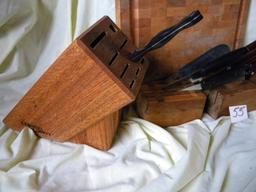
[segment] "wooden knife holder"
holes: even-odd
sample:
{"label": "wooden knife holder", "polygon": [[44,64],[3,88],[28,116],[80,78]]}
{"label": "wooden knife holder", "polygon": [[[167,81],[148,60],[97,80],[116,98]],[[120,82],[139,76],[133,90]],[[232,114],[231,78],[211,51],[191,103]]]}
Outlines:
{"label": "wooden knife holder", "polygon": [[25,126],[30,127],[38,136],[58,141],[69,141],[88,144],[100,149],[108,149],[112,142],[120,117],[120,109],[133,101],[134,101],[142,83],[148,64],[147,58],[143,58],[137,63],[131,62],[128,58],[129,54],[135,50],[134,46],[124,33],[108,18],[108,17],[104,17],[75,40],[51,66],[34,85],[7,116],[3,121],[7,126],[15,130],[19,131]]}
{"label": "wooden knife holder", "polygon": [[209,115],[215,119],[216,119],[221,116],[228,116],[229,114],[229,106],[243,105],[247,105],[247,111],[251,111],[256,109],[256,101],[255,97],[256,93],[256,79],[255,77],[250,80],[244,81],[239,81],[227,84],[210,91],[209,95],[207,100],[206,111]]}
{"label": "wooden knife holder", "polygon": [[141,92],[138,97],[136,101],[137,111],[139,116],[147,120],[164,127],[168,126],[172,126],[182,124],[195,119],[199,119],[202,117],[205,104],[206,100],[206,95],[201,92],[197,91],[190,91],[174,92],[166,90],[164,91],[159,91],[143,86]]}

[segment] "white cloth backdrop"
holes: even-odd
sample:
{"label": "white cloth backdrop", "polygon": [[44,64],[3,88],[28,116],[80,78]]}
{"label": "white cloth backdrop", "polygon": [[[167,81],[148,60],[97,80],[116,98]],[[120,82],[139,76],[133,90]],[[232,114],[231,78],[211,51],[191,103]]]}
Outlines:
{"label": "white cloth backdrop", "polygon": [[[215,121],[206,116],[202,120],[196,120],[180,126],[163,128],[138,118],[131,117],[121,123],[113,148],[107,152],[100,151],[85,145],[78,145],[70,143],[60,143],[38,138],[27,128],[18,134],[6,127],[0,121],[0,191],[6,192],[17,191],[107,191],[111,192],[146,191],[193,191],[197,192],[220,191],[232,192],[241,191],[256,191],[256,112],[251,112],[248,119],[241,123],[231,124],[229,117],[223,117]],[[54,1],[50,0],[0,0],[0,117],[1,121],[15,104],[58,56],[71,42],[80,33],[99,18],[106,14],[114,19],[114,0],[75,0],[71,1],[65,0]]]}

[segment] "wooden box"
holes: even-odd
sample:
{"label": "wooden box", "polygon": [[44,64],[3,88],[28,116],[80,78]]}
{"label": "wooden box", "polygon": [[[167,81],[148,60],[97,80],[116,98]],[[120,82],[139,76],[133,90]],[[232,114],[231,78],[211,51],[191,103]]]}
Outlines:
{"label": "wooden box", "polygon": [[[137,94],[144,77],[148,64],[147,58],[143,58],[140,62],[134,63],[127,59],[129,54],[136,49],[124,33],[107,17],[104,17],[75,40],[52,65],[35,84],[7,116],[3,122],[9,127],[19,131],[25,126],[31,127],[38,136],[59,141],[66,141],[68,140],[86,143],[95,143],[92,145],[99,145],[96,143],[104,143],[107,145],[106,139],[113,140],[115,130],[108,130],[113,128],[106,128],[102,129],[102,124],[117,126],[119,110],[123,107],[135,100]],[[89,142],[89,139],[98,135],[98,140],[105,140],[98,142]],[[105,137],[102,138],[100,133],[102,130],[109,133],[104,133]],[[106,148],[106,146],[98,146],[98,148]]]}
{"label": "wooden box", "polygon": [[212,117],[216,119],[217,118],[221,116],[228,116],[229,114],[229,106],[243,105],[247,105],[248,112],[256,109],[256,81],[254,78],[254,80],[230,83],[215,89],[215,90],[210,91],[207,102],[206,108],[206,112]]}
{"label": "wooden box", "polygon": [[169,92],[167,91],[161,92],[153,90],[145,91],[142,90],[138,97],[137,102],[137,109],[139,116],[147,120],[164,127],[169,126],[182,124],[195,119],[199,119],[202,117],[205,104],[206,100],[206,95],[200,92],[193,91],[179,92]]}

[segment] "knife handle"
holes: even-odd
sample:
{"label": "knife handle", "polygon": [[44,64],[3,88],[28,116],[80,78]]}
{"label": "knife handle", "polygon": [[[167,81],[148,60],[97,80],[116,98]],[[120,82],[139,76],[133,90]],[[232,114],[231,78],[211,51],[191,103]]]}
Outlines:
{"label": "knife handle", "polygon": [[232,65],[241,61],[242,60],[244,55],[249,52],[256,48],[256,41],[255,41],[250,44],[246,46],[235,50],[229,53],[228,53],[217,59],[212,62],[204,68],[202,68],[200,72],[196,77],[191,77],[194,78],[198,78],[198,76],[202,77],[206,76],[223,68],[225,68],[230,65]]}
{"label": "knife handle", "polygon": [[250,51],[254,49],[256,49],[256,40],[246,46],[249,51]]}
{"label": "knife handle", "polygon": [[226,54],[210,63],[209,65],[204,68],[201,69],[200,73],[199,73],[195,76],[193,78],[203,77],[208,75],[214,72],[216,72],[221,69],[224,68],[231,63],[233,63],[239,60],[242,56],[248,52],[246,48],[241,48],[239,49],[238,49]]}
{"label": "knife handle", "polygon": [[163,80],[165,85],[168,86],[172,85],[178,82],[183,81],[189,78],[192,78],[192,76],[197,76],[200,71],[200,70],[206,66],[211,62],[225,54],[229,52],[230,52],[230,47],[224,44],[221,44],[209,50],[200,56],[184,66],[177,72],[172,74]]}
{"label": "knife handle", "polygon": [[201,81],[201,84],[202,90],[208,90],[213,89],[219,86],[235,81],[241,79],[245,80],[246,72],[247,71],[243,68],[236,68],[236,69],[228,71],[226,71],[222,72],[210,77],[211,78],[204,79],[206,80]]}
{"label": "knife handle", "polygon": [[135,62],[139,61],[143,56],[144,54],[148,53],[148,52],[159,48],[163,46],[179,33],[181,31],[194,25],[203,19],[203,17],[199,11],[194,11],[188,16],[183,19],[177,24],[160,32],[155,36],[154,36],[148,44],[143,48],[135,50],[129,57],[129,59]]}
{"label": "knife handle", "polygon": [[202,55],[186,65],[179,70],[179,75],[185,77],[183,76],[188,76],[190,75],[195,76],[197,71],[199,71],[203,68],[210,64],[210,62],[211,62],[224,55],[230,52],[230,49],[228,45],[222,44],[221,44],[209,50]]}
{"label": "knife handle", "polygon": [[248,80],[255,74],[256,70],[256,60],[255,51],[251,51],[247,56],[243,62],[237,63],[233,68],[227,69],[202,81],[201,84],[202,89],[204,90],[216,88],[218,86],[234,81],[238,79]]}

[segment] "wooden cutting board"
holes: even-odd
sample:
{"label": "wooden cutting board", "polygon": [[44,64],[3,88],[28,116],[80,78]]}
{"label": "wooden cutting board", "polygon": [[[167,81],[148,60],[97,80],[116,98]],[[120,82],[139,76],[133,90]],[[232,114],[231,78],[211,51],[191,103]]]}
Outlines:
{"label": "wooden cutting board", "polygon": [[163,77],[177,70],[184,65],[202,54],[202,53],[215,46],[224,43],[228,45],[232,48],[238,48],[243,44],[245,28],[250,0],[164,0],[116,0],[116,7],[117,23],[121,28],[134,42],[137,47],[143,47],[154,35],[160,31],[177,23],[180,19],[189,14],[194,10],[198,10],[203,14],[204,19],[196,25],[180,33],[169,43],[165,47],[148,54],[151,59],[149,71],[147,78],[149,81],[160,77]]}

